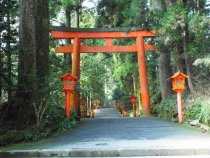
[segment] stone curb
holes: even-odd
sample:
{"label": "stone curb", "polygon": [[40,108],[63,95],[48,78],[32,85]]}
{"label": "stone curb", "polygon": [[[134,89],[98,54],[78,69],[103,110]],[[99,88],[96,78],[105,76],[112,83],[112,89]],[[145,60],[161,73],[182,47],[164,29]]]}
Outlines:
{"label": "stone curb", "polygon": [[209,132],[210,131],[210,127],[207,125],[200,123],[198,119],[196,120],[190,120],[186,123],[190,125],[190,126],[194,126],[197,127],[201,129],[205,132]]}
{"label": "stone curb", "polygon": [[198,149],[193,149],[191,148],[187,149],[167,148],[163,149],[165,148],[157,149],[159,148],[156,148],[152,149],[128,149],[108,150],[84,150],[86,149],[80,150],[79,149],[73,150],[65,149],[51,150],[53,149],[47,150],[16,150],[5,152],[1,152],[0,150],[0,157],[118,157],[139,156],[177,156],[198,155],[210,155],[210,150],[209,148],[203,149],[202,148]]}

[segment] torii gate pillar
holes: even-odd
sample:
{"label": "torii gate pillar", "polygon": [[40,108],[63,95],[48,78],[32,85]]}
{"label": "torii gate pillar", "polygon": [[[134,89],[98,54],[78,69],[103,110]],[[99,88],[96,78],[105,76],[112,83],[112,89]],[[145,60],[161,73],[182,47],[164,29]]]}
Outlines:
{"label": "torii gate pillar", "polygon": [[147,72],[147,67],[146,63],[145,54],[144,41],[143,37],[139,35],[137,38],[138,60],[139,71],[140,79],[140,96],[142,100],[142,106],[143,114],[145,115],[149,115],[151,114],[150,105],[150,98],[148,85]]}
{"label": "torii gate pillar", "polygon": [[[80,43],[81,39],[79,38],[74,38],[73,45],[73,53],[72,68],[72,75],[76,76],[79,80],[80,78]],[[75,110],[75,111],[78,115],[80,114],[79,109],[80,111],[79,104],[79,93],[77,92],[73,92],[73,94],[71,100],[72,104],[71,105],[72,107],[71,108]],[[77,86],[79,86],[78,84],[77,82]]]}

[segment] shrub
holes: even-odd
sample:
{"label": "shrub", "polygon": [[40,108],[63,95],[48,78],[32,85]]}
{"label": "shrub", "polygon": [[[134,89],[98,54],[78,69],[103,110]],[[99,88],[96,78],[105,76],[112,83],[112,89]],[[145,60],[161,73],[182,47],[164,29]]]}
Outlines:
{"label": "shrub", "polygon": [[201,103],[201,107],[199,117],[200,122],[206,124],[206,125],[210,125],[210,99],[206,99],[208,98],[204,99],[203,100]]}
{"label": "shrub", "polygon": [[73,128],[71,127],[74,127],[77,123],[76,118],[75,120],[76,116],[76,113],[75,112],[71,112],[71,114],[69,118],[66,118],[60,121],[58,125],[59,130],[65,131],[63,130],[69,130]]}
{"label": "shrub", "polygon": [[176,95],[173,95],[173,96],[167,99],[166,99],[156,106],[159,106],[156,108],[158,116],[159,117],[169,119],[173,118],[177,116],[177,110]]}
{"label": "shrub", "polygon": [[188,114],[190,119],[199,119],[200,117],[202,107],[202,103],[203,102],[200,101],[196,102],[196,103],[191,106],[193,107],[189,110]]}

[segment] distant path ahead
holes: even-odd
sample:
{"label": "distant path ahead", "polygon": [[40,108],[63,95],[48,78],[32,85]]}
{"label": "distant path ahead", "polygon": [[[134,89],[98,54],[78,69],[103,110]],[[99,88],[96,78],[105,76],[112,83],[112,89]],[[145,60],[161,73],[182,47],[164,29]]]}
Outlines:
{"label": "distant path ahead", "polygon": [[113,118],[120,117],[122,116],[118,113],[117,112],[114,107],[106,106],[102,106],[104,107],[98,107],[98,109],[96,111],[95,118]]}

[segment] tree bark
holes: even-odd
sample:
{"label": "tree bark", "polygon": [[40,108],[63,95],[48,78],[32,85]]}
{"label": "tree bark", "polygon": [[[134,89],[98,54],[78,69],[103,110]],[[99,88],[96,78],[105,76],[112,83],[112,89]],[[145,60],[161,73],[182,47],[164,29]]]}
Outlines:
{"label": "tree bark", "polygon": [[46,77],[48,77],[49,71],[49,23],[48,4],[48,0],[41,0],[37,1],[31,0],[20,0],[20,22],[19,20],[20,25],[19,29],[20,33],[20,47],[18,69],[18,82],[17,97],[19,98],[18,105],[27,108],[32,109],[34,108],[29,108],[29,104],[30,105],[38,100],[44,94],[42,89],[47,87]]}
{"label": "tree bark", "polygon": [[[192,61],[192,56],[191,58],[188,54],[189,50],[190,37],[189,32],[189,28],[188,19],[185,19],[185,24],[184,29],[185,39],[184,37],[185,43],[184,41],[185,45],[185,54],[186,52],[185,59],[186,71],[187,75],[189,78],[187,80],[188,85],[190,92],[190,93],[194,95],[196,93],[195,91],[191,77],[191,66],[193,62]],[[186,8],[187,8],[187,0],[183,0],[183,2]],[[186,16],[187,18],[187,15]]]}
{"label": "tree bark", "polygon": [[[172,86],[171,82],[170,82],[166,80],[172,76],[172,67],[170,66],[171,60],[171,55],[169,50],[165,49],[161,51],[163,52],[159,52],[158,62],[159,64],[159,78],[161,91],[161,95],[162,101],[168,98],[172,93]],[[161,9],[166,8],[170,5],[171,5],[171,1],[170,0],[160,1],[153,0],[152,2],[153,10],[154,12]],[[161,39],[159,36],[158,41],[162,43],[166,43],[168,41],[165,39]]]}
{"label": "tree bark", "polygon": [[171,82],[170,82],[166,80],[172,76],[172,69],[170,65],[171,60],[170,59],[170,52],[161,52],[160,51],[158,60],[159,64],[159,73],[160,81],[161,93],[162,101],[168,98],[172,93],[172,86]]}
{"label": "tree bark", "polygon": [[9,11],[7,14],[7,32],[8,36],[6,44],[7,44],[7,48],[6,52],[7,58],[7,81],[8,85],[7,83],[8,86],[7,88],[8,94],[8,102],[10,103],[12,99],[12,85],[13,87],[12,80],[12,68],[11,53],[11,44],[10,39],[12,38],[11,36],[11,32],[10,21],[11,19]]}
{"label": "tree bark", "polygon": [[35,41],[36,47],[35,51],[36,55],[36,73],[38,80],[38,88],[40,89],[45,88],[48,84],[45,78],[49,76],[49,17],[48,0],[40,0],[35,2],[36,7],[35,26],[36,24]]}
{"label": "tree bark", "polygon": [[[0,37],[0,73],[3,69],[3,54],[2,49],[1,46],[2,48],[1,41],[1,34]],[[1,72],[0,79],[0,106],[2,103],[2,92],[3,84],[2,79],[3,81],[2,74]]]}
{"label": "tree bark", "polygon": [[32,94],[35,94],[34,82],[31,80],[36,78],[36,51],[35,53],[36,47],[36,40],[35,34],[36,30],[35,21],[36,14],[35,13],[35,2],[32,0],[20,0],[20,23],[19,30],[20,50],[19,54],[18,71],[18,96],[25,101],[28,101]]}
{"label": "tree bark", "polygon": [[[65,58],[65,61],[67,69],[71,70],[72,62],[72,56],[69,52],[69,54],[64,54]],[[69,8],[66,8],[66,27],[71,27],[71,11],[70,10],[71,8],[67,6]],[[66,43],[67,45],[71,44],[71,40],[70,39],[66,39]]]}
{"label": "tree bark", "polygon": [[[177,50],[176,55],[177,53],[176,62],[177,70],[175,71],[181,71],[182,73],[186,73],[186,68],[184,56],[184,46],[182,45],[177,44],[176,49]],[[183,40],[181,40],[180,43],[183,43]]]}
{"label": "tree bark", "polygon": [[187,81],[190,92],[190,93],[194,95],[196,92],[194,88],[194,87],[191,77],[191,67],[192,63],[190,61],[189,57],[186,57],[185,62],[186,60],[186,65],[187,77],[188,75]]}
{"label": "tree bark", "polygon": [[138,96],[138,91],[137,86],[138,88],[138,82],[137,77],[134,73],[132,76],[133,80],[133,94],[136,96]]}

